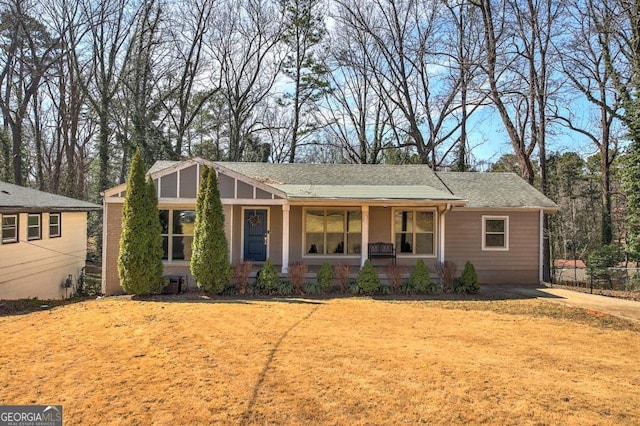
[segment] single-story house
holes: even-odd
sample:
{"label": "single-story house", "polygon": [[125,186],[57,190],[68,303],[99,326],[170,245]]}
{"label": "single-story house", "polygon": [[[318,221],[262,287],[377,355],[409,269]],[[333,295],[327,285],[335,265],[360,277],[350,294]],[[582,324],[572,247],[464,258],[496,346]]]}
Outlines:
{"label": "single-story house", "polygon": [[87,250],[87,212],[100,210],[101,206],[91,203],[2,182],[0,182],[0,299],[19,299],[23,298],[58,299],[68,296],[69,290],[64,286],[70,276],[74,284],[85,265]]}
{"label": "single-story house", "polygon": [[[454,261],[460,272],[467,260],[474,264],[481,283],[539,283],[542,279],[543,214],[557,211],[557,205],[513,173],[473,173],[435,172],[425,165],[288,164],[214,162],[196,158],[178,162],[159,161],[150,169],[149,174],[156,184],[161,220],[163,227],[165,274],[188,276],[196,198],[202,166],[213,167],[217,172],[231,262],[250,260],[260,263],[268,258],[286,274],[289,263],[300,261],[312,266],[327,262],[362,266],[369,256],[369,243],[382,242],[394,244],[397,264],[411,267],[421,258],[432,271],[437,261]],[[105,294],[121,294],[117,266],[123,204],[126,184],[104,191],[103,290]],[[387,259],[376,259],[375,264],[381,264]]]}

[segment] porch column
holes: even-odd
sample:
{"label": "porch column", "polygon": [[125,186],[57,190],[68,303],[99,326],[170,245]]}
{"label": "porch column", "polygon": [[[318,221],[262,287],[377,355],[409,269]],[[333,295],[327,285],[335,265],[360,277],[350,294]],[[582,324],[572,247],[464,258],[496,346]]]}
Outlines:
{"label": "porch column", "polygon": [[283,204],[282,207],[282,264],[281,271],[283,274],[288,273],[289,254],[290,218],[290,204]]}
{"label": "porch column", "polygon": [[438,241],[439,245],[438,256],[438,262],[445,262],[445,219],[447,211],[446,207],[443,211],[438,210],[439,216],[438,220],[440,231],[439,239]]}
{"label": "porch column", "polygon": [[361,266],[364,266],[365,261],[368,259],[368,253],[369,231],[369,206],[364,204],[361,208],[362,214],[362,231],[361,236],[362,234],[361,242],[362,246],[361,247]]}

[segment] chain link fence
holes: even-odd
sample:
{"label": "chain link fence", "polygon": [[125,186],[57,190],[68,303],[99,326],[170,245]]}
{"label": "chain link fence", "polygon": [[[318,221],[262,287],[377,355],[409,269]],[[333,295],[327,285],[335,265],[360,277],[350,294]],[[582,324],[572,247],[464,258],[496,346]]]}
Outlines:
{"label": "chain link fence", "polygon": [[640,268],[632,268],[613,267],[609,268],[554,268],[554,283],[569,286],[584,287],[593,289],[610,290],[632,292],[640,292]]}

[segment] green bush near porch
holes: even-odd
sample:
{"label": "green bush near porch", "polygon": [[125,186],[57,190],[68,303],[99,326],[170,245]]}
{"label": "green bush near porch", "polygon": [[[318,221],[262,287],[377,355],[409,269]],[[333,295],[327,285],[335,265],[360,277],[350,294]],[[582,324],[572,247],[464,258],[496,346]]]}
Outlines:
{"label": "green bush near porch", "polygon": [[477,293],[480,289],[478,282],[478,276],[474,266],[470,261],[467,261],[464,268],[462,275],[454,280],[454,292],[459,293]]}
{"label": "green bush near porch", "polygon": [[379,291],[381,286],[381,281],[378,273],[372,264],[370,260],[367,259],[358,274],[357,280],[357,284],[361,292],[365,294],[373,294]]}
{"label": "green bush near porch", "polygon": [[410,276],[409,282],[407,284],[407,293],[413,293],[430,294],[435,293],[435,289],[433,283],[432,285],[430,274],[423,260],[419,259],[416,264]]}

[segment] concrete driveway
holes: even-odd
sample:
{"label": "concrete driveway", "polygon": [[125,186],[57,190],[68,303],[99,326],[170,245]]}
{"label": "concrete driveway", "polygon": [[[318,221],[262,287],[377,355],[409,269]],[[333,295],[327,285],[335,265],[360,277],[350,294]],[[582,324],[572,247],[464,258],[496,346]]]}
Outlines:
{"label": "concrete driveway", "polygon": [[503,290],[505,291],[520,295],[529,298],[537,298],[574,307],[578,307],[588,309],[605,313],[629,320],[640,322],[640,302],[610,297],[579,292],[565,289],[536,286],[527,286],[517,287],[513,286]]}

